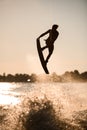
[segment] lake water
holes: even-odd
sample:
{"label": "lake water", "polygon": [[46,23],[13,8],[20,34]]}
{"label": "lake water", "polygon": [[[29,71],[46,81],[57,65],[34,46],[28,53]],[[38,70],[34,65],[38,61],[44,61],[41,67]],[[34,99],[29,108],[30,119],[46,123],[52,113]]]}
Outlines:
{"label": "lake water", "polygon": [[87,130],[87,83],[0,83],[0,130]]}

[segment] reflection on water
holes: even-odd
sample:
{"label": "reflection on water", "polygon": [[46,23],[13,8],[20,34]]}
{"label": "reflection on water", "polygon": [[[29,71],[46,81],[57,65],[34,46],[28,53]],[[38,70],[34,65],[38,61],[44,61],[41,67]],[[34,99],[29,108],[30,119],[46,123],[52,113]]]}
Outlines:
{"label": "reflection on water", "polygon": [[10,91],[14,88],[14,85],[10,83],[0,83],[0,105],[11,105],[9,104],[16,105],[18,102],[19,104],[19,99],[15,97],[16,96],[16,92],[15,95],[13,94],[14,93]]}
{"label": "reflection on water", "polygon": [[10,105],[8,104],[17,105],[15,104],[19,103],[19,101],[16,97],[12,96],[4,95],[0,95],[0,106],[1,104],[4,105]]}
{"label": "reflection on water", "polygon": [[13,83],[0,83],[0,130],[49,130],[86,130],[87,126],[87,83],[35,83],[37,84],[28,83],[24,84],[20,83],[17,84]]}

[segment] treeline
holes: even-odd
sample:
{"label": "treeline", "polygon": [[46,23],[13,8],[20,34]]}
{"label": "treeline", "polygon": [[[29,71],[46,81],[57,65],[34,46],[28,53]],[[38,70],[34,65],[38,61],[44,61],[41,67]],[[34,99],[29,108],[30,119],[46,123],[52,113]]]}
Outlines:
{"label": "treeline", "polygon": [[58,75],[55,73],[53,73],[49,75],[44,74],[42,75],[30,74],[32,75],[24,74],[14,74],[16,75],[8,74],[6,75],[4,72],[3,75],[0,75],[0,82],[87,82],[87,72],[79,73],[79,71],[77,70],[73,70],[75,71],[69,71],[71,72],[67,71],[63,74],[62,75]]}

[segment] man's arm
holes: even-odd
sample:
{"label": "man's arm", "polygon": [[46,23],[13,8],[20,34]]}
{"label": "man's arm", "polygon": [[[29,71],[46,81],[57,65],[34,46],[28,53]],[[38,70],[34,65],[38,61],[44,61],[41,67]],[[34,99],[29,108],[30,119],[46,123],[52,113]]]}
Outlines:
{"label": "man's arm", "polygon": [[50,33],[50,28],[49,30],[39,36],[38,38],[40,38],[49,33]]}

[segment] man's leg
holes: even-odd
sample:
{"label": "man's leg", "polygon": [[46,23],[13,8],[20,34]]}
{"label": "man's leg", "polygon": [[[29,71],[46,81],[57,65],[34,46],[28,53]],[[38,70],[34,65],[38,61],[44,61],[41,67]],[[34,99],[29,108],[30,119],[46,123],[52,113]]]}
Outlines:
{"label": "man's leg", "polygon": [[53,52],[54,48],[54,46],[52,46],[47,49],[49,49],[49,53],[46,59],[46,65],[48,61]]}

